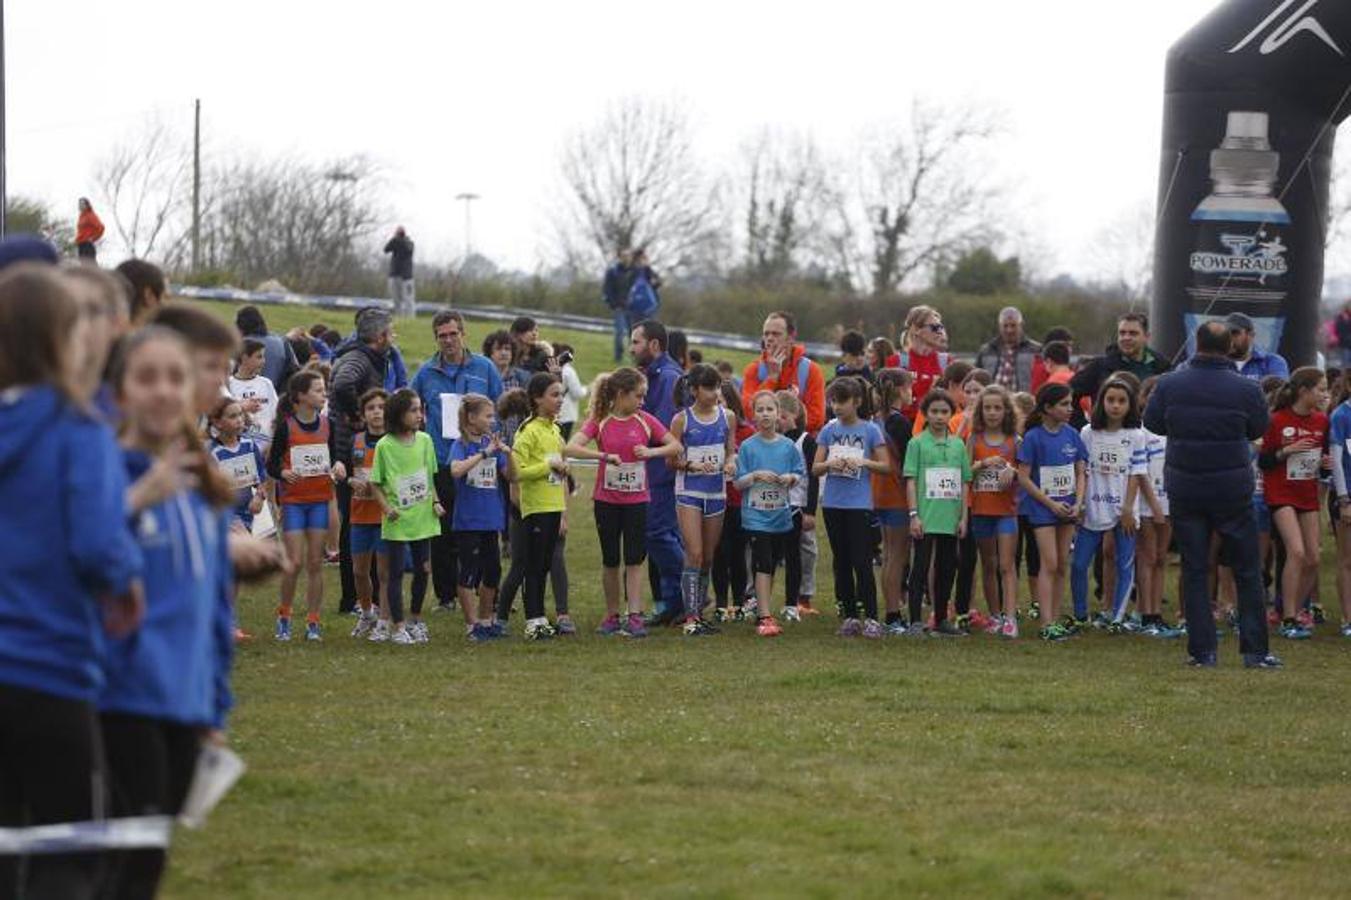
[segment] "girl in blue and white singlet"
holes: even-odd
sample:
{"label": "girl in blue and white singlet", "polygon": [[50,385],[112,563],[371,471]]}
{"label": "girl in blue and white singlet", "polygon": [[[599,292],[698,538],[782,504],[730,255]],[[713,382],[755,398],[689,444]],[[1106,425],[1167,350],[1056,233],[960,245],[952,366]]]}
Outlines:
{"label": "girl in blue and white singlet", "polygon": [[682,445],[682,453],[675,459],[677,516],[685,549],[681,586],[685,617],[685,633],[692,636],[709,633],[711,629],[702,619],[702,610],[706,606],[714,550],[720,541],[726,502],[726,480],[735,469],[735,446],[736,418],[733,411],[719,407],[721,377],[713,367],[701,364],[693,367],[678,389],[677,403],[685,407],[673,417],[671,432]]}

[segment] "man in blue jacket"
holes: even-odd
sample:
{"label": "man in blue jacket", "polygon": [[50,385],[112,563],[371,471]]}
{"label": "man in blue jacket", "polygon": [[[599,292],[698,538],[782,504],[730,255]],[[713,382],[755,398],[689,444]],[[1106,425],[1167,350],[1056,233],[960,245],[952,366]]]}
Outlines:
{"label": "man in blue jacket", "polygon": [[628,299],[633,273],[631,266],[631,251],[626,248],[620,248],[617,253],[616,260],[605,272],[602,288],[603,300],[612,313],[614,321],[614,362],[619,363],[622,359],[624,341],[628,339],[630,334],[630,324],[628,314]]}
{"label": "man in blue jacket", "polygon": [[426,430],[432,439],[438,462],[435,484],[445,510],[441,523],[441,534],[433,539],[431,556],[433,583],[440,611],[450,609],[455,596],[458,577],[457,551],[451,529],[453,519],[454,485],[450,467],[450,454],[453,437],[458,434],[458,423],[453,417],[458,415],[459,398],[468,393],[482,394],[496,403],[503,390],[502,380],[494,364],[486,357],[473,354],[466,346],[467,335],[462,313],[444,308],[436,313],[431,322],[439,350],[419,368],[410,386],[422,400]]}
{"label": "man in blue jacket", "polygon": [[[650,580],[652,584],[656,614],[650,622],[654,625],[668,625],[676,621],[682,610],[680,577],[684,562],[684,550],[676,515],[674,470],[662,458],[647,461],[647,471],[650,499],[647,521],[647,535]],[[643,408],[669,428],[676,411],[674,395],[677,382],[685,373],[667,351],[669,339],[667,329],[658,321],[646,320],[633,327],[631,338],[631,352],[634,362],[646,375],[648,382]]]}
{"label": "man in blue jacket", "polygon": [[1277,376],[1285,379],[1289,379],[1290,371],[1287,361],[1277,353],[1266,353],[1254,345],[1255,327],[1251,318],[1244,313],[1231,313],[1223,320],[1230,333],[1231,341],[1231,349],[1228,355],[1242,376],[1259,382],[1267,376]]}
{"label": "man in blue jacket", "polygon": [[1182,588],[1188,631],[1189,666],[1214,667],[1217,661],[1216,631],[1209,600],[1208,575],[1212,532],[1220,536],[1222,553],[1232,562],[1237,591],[1241,655],[1246,668],[1280,668],[1281,661],[1269,653],[1253,496],[1255,489],[1250,445],[1264,435],[1269,422],[1268,408],[1258,384],[1237,374],[1229,357],[1231,338],[1227,324],[1216,320],[1202,325],[1195,334],[1197,351],[1187,368],[1161,378],[1143,416],[1146,429],[1166,437],[1165,486],[1183,570]]}

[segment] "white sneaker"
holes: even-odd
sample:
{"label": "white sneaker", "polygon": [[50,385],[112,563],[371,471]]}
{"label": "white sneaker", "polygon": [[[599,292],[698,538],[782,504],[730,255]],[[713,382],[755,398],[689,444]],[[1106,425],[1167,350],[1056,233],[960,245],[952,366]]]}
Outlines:
{"label": "white sneaker", "polygon": [[429,643],[429,630],[425,621],[408,622],[407,630],[415,643]]}
{"label": "white sneaker", "polygon": [[359,618],[352,631],[351,636],[358,639],[368,636],[372,631],[378,621],[378,616],[373,613],[363,615]]}
{"label": "white sneaker", "polygon": [[793,622],[801,622],[801,617],[799,611],[796,606],[785,606],[782,611],[782,617],[784,621]]}
{"label": "white sneaker", "polygon": [[371,629],[367,639],[368,641],[378,643],[390,641],[390,634],[389,623],[384,620],[377,620]]}
{"label": "white sneaker", "polygon": [[389,640],[390,643],[402,645],[409,645],[417,643],[406,627],[400,626],[390,635]]}

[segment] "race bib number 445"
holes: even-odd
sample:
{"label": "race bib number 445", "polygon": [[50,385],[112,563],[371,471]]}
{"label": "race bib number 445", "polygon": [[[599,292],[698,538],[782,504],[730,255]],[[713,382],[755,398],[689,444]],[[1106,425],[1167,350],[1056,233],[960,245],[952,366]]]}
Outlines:
{"label": "race bib number 445", "polygon": [[327,444],[308,444],[292,447],[290,451],[290,468],[298,475],[302,477],[314,477],[328,474],[331,467],[329,452]]}
{"label": "race bib number 445", "polygon": [[617,465],[606,464],[603,486],[608,490],[623,493],[640,493],[646,489],[646,466],[642,461]]}

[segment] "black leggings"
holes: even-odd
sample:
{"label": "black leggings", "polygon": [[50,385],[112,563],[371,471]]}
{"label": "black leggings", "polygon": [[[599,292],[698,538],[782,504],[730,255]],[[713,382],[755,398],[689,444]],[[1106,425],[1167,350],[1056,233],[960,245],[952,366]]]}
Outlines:
{"label": "black leggings", "polygon": [[407,542],[386,540],[388,559],[388,583],[386,587],[386,597],[391,620],[396,624],[403,621],[402,582],[405,559],[405,548],[411,551],[412,560],[411,611],[412,616],[420,616],[428,585],[427,564],[430,552],[429,540]]}
{"label": "black leggings", "polygon": [[753,573],[757,575],[764,574],[773,575],[777,566],[784,558],[791,532],[772,533],[764,532],[749,532],[751,547]]}
{"label": "black leggings", "polygon": [[562,512],[542,512],[523,517],[522,523],[525,539],[524,611],[527,620],[544,617],[544,586],[553,561],[561,524]]}
{"label": "black leggings", "polygon": [[[113,814],[117,816],[176,815],[181,809],[191,783],[201,743],[197,728],[134,715],[105,713],[100,717],[108,760]],[[138,849],[110,853],[109,873],[105,884],[106,896],[118,898],[154,898],[168,856],[165,849]]]}
{"label": "black leggings", "polygon": [[957,616],[963,616],[969,614],[974,586],[976,568],[978,560],[978,543],[972,534],[968,523],[967,535],[958,542],[958,569],[956,579],[956,594],[955,601]]}
{"label": "black leggings", "polygon": [[603,567],[612,569],[620,566],[622,541],[622,558],[624,566],[639,566],[646,560],[646,529],[648,506],[647,502],[632,504],[614,504],[599,500],[594,503],[595,522],[601,548]]}
{"label": "black leggings", "polygon": [[860,602],[866,619],[877,619],[876,586],[872,568],[873,552],[870,511],[859,509],[822,508],[826,529],[831,546],[836,597],[846,619],[858,619]]}
{"label": "black leggings", "polygon": [[[509,507],[509,534],[511,553],[511,566],[501,586],[497,601],[497,619],[507,621],[518,592],[524,581],[526,566],[525,536],[519,514],[515,507]],[[569,583],[565,561],[566,535],[560,534],[556,543],[553,563],[550,570],[550,578],[556,612],[559,616],[568,614]]]}
{"label": "black leggings", "polygon": [[1025,517],[1018,516],[1019,529],[1017,553],[1015,557],[1015,569],[1019,560],[1025,561],[1026,575],[1031,578],[1035,578],[1039,575],[1040,567],[1039,550],[1033,529]]}
{"label": "black leggings", "polygon": [[[92,704],[0,684],[0,827],[19,827],[103,819],[107,814],[105,798],[106,770],[104,747],[98,719]],[[98,853],[39,854],[28,858],[0,855],[0,898],[91,898],[102,876],[104,856]]]}
{"label": "black leggings", "polygon": [[[438,468],[434,481],[436,493],[443,505],[445,514],[440,520],[441,530],[439,534],[431,538],[431,569],[433,589],[439,605],[449,605],[454,598],[459,581],[458,570],[458,543],[452,527],[453,522],[455,495],[455,485],[450,466]],[[417,609],[421,608],[420,600]]]}
{"label": "black leggings", "polygon": [[957,572],[958,552],[958,540],[954,535],[926,534],[919,543],[912,572],[909,604],[911,622],[922,622],[922,592],[919,587],[928,583],[931,562],[936,566],[933,601],[935,625],[942,623],[947,618],[949,598]]}
{"label": "black leggings", "polygon": [[739,606],[744,596],[747,582],[746,555],[746,534],[741,527],[741,506],[729,503],[724,516],[723,530],[713,558],[712,578],[716,607],[722,609],[727,608],[729,592],[732,598],[732,605]]}
{"label": "black leggings", "polygon": [[501,569],[499,533],[495,531],[462,531],[455,534],[459,568],[459,587],[473,589],[481,586],[494,590],[500,585]]}

